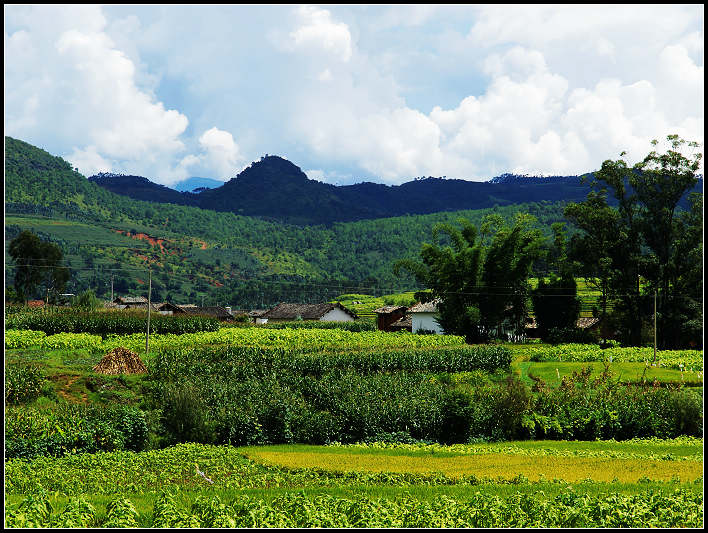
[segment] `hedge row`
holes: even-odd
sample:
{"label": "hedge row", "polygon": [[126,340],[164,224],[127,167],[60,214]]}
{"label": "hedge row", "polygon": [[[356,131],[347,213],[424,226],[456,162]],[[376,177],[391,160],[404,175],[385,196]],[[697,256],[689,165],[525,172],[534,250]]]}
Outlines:
{"label": "hedge row", "polygon": [[399,440],[420,440],[447,443],[463,443],[471,439],[502,440],[540,438],[573,440],[624,439],[639,437],[673,438],[681,435],[702,436],[702,401],[700,395],[689,390],[627,386],[610,379],[600,383],[568,381],[559,389],[542,388],[534,395],[519,379],[509,378],[508,382],[462,390],[451,388],[427,373],[410,372],[364,375],[350,371],[336,371],[318,377],[275,372],[270,375],[242,380],[228,373],[217,376],[200,375],[199,379],[159,380],[151,393],[154,406],[162,410],[164,430],[169,442],[196,442],[237,445],[291,443],[319,444],[336,441],[346,443],[388,439],[392,433]]}
{"label": "hedge row", "polygon": [[[70,333],[89,333],[104,336],[111,334],[128,334],[145,332],[147,327],[147,313],[120,311],[122,312],[72,312],[50,313],[27,313],[7,316],[5,329],[31,330],[42,331],[49,335],[65,332]],[[151,333],[170,334],[180,334],[207,331],[217,331],[221,323],[215,318],[199,316],[160,315],[156,313],[151,315],[150,322]]]}
{"label": "hedge row", "polygon": [[5,412],[5,460],[16,458],[30,459],[39,456],[61,456],[73,453],[92,453],[100,451],[128,450],[139,451],[146,449],[148,430],[145,413],[134,407],[126,406],[94,406],[79,404],[59,404],[56,408],[44,409],[33,407],[7,408]]}
{"label": "hedge row", "polygon": [[508,369],[511,362],[511,353],[507,348],[499,346],[464,346],[416,348],[386,349],[374,351],[352,350],[330,353],[308,353],[286,348],[266,348],[227,346],[190,348],[181,350],[168,350],[158,353],[150,364],[153,375],[159,379],[177,379],[181,376],[203,376],[228,375],[233,379],[241,380],[277,374],[320,376],[335,371],[354,371],[362,375],[380,372],[416,372],[447,373],[480,370],[492,372],[498,369]]}

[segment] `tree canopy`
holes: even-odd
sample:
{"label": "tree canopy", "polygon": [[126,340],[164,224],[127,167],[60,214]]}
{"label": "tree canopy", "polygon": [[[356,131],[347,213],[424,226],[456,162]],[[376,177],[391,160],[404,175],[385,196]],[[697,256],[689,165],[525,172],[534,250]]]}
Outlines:
{"label": "tree canopy", "polygon": [[[603,293],[603,301],[612,298],[618,303],[613,317],[622,339],[627,344],[638,345],[643,342],[643,321],[651,312],[650,298],[656,293],[659,348],[666,348],[702,344],[702,310],[702,193],[690,194],[688,211],[678,209],[680,199],[696,185],[702,157],[697,143],[685,141],[676,135],[668,135],[669,148],[663,153],[653,150],[641,161],[630,167],[621,154],[618,160],[606,160],[595,175],[594,190],[584,202],[568,204],[565,215],[581,229],[581,234],[573,242],[573,255],[582,263],[585,274],[593,279]],[[607,204],[608,192],[617,201],[616,208]],[[652,141],[655,149],[659,141]],[[608,315],[603,307],[602,316]],[[685,155],[687,149],[694,153]]]}
{"label": "tree canopy", "polygon": [[25,230],[9,243],[9,253],[16,265],[14,284],[15,291],[18,299],[24,301],[36,295],[39,288],[43,286],[52,297],[56,297],[59,292],[63,291],[70,276],[69,272],[62,264],[63,254],[59,246],[50,242],[42,241],[35,233]]}
{"label": "tree canopy", "polygon": [[404,269],[412,272],[419,283],[430,289],[429,299],[439,299],[439,323],[446,333],[464,335],[471,343],[499,335],[504,322],[511,324],[518,331],[523,331],[528,310],[529,280],[533,263],[544,254],[543,246],[544,238],[540,230],[532,227],[533,217],[519,213],[513,223],[509,224],[497,215],[487,215],[478,228],[467,219],[459,219],[459,228],[449,224],[438,224],[433,229],[433,238],[439,241],[441,236],[446,236],[446,242],[423,243],[420,254],[421,260],[401,259],[394,264],[394,272],[397,276]]}

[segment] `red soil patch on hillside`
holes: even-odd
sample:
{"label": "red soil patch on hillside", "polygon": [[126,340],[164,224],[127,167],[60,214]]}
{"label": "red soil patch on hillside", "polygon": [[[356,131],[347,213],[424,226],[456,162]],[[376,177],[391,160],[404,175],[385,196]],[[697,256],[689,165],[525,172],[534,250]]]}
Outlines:
{"label": "red soil patch on hillside", "polygon": [[133,234],[131,235],[128,231],[122,230],[113,230],[122,235],[130,236],[134,239],[141,240],[145,240],[149,242],[153,246],[158,246],[161,252],[165,252],[164,242],[168,242],[164,239],[151,237],[148,235],[143,233]]}

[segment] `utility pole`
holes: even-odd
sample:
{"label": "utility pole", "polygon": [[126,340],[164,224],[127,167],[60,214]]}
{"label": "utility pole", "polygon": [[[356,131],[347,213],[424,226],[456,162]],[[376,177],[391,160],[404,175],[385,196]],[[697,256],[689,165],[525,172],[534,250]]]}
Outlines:
{"label": "utility pole", "polygon": [[654,300],[654,361],[652,362],[656,363],[657,351],[657,292],[655,289]]}
{"label": "utility pole", "polygon": [[112,273],[111,278],[111,302],[113,302],[114,298],[114,276]]}
{"label": "utility pole", "polygon": [[151,302],[151,269],[149,269],[149,280],[148,303],[147,325],[146,338],[146,357],[149,353],[149,340],[150,324]]}

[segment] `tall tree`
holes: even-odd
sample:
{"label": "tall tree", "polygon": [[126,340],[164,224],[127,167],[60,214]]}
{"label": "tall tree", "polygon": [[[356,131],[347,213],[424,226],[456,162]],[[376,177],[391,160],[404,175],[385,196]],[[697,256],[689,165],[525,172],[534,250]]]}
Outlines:
{"label": "tall tree", "polygon": [[35,234],[25,229],[14,239],[10,242],[9,253],[16,264],[16,270],[14,284],[19,299],[26,302],[30,297],[35,296],[40,286],[53,293],[53,296],[63,291],[70,277],[70,272],[62,265],[63,255],[61,249],[54,243],[43,241]]}
{"label": "tall tree", "polygon": [[519,329],[523,327],[527,312],[526,302],[529,289],[528,279],[533,262],[541,255],[543,238],[540,231],[531,227],[534,218],[527,215],[519,215],[512,226],[508,226],[499,215],[491,215],[483,220],[479,231],[469,220],[459,219],[460,228],[447,224],[436,225],[433,230],[433,238],[437,240],[445,234],[448,242],[424,243],[421,248],[421,261],[406,259],[397,261],[394,265],[394,274],[399,275],[402,269],[409,270],[420,284],[430,289],[429,297],[440,299],[438,306],[441,327],[448,333],[464,335],[469,342],[477,342],[499,333],[499,326],[508,317]]}
{"label": "tall tree", "polygon": [[549,251],[548,264],[552,270],[547,281],[543,276],[539,278],[538,287],[532,291],[532,301],[536,320],[541,338],[546,339],[553,329],[566,329],[575,328],[580,312],[580,301],[577,296],[577,284],[574,277],[575,263],[569,259],[567,247],[568,240],[566,231],[563,223],[554,223],[552,227],[554,237]]}
{"label": "tall tree", "polygon": [[[605,161],[595,176],[597,180],[594,184],[599,191],[591,193],[585,202],[568,205],[566,215],[583,230],[583,235],[576,240],[576,250],[582,257],[586,269],[596,273],[595,277],[617,302],[616,308],[625,332],[625,342],[635,345],[641,344],[642,317],[647,315],[647,299],[643,297],[639,278],[647,279],[649,294],[657,292],[659,305],[658,322],[660,346],[665,348],[683,343],[676,334],[676,324],[682,320],[695,321],[698,306],[690,302],[691,295],[698,296],[686,283],[687,278],[695,279],[700,263],[695,260],[701,253],[702,217],[698,216],[698,206],[703,202],[694,199],[690,214],[678,214],[678,204],[682,197],[696,185],[702,156],[696,143],[689,143],[675,135],[668,135],[669,147],[665,153],[651,152],[640,162],[631,167],[623,159]],[[617,208],[608,206],[606,201],[608,189],[617,202]],[[694,149],[694,154],[684,155],[685,148]],[[692,318],[685,314],[692,309]],[[653,140],[652,144],[655,148],[659,143]]]}

